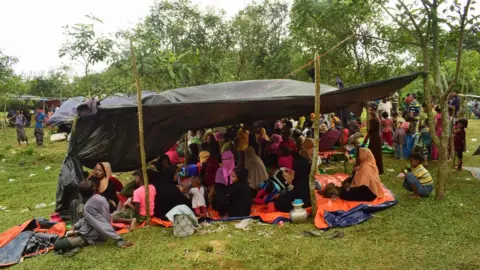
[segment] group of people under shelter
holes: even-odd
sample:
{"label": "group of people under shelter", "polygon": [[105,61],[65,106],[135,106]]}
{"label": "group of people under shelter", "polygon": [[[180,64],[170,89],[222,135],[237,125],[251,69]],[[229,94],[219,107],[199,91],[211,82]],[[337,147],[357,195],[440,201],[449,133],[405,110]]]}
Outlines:
{"label": "group of people under shelter", "polygon": [[[99,163],[90,174],[85,173],[84,180],[79,185],[80,200],[74,200],[71,205],[72,231],[55,245],[56,250],[67,250],[104,241],[108,238],[116,239],[119,247],[131,246],[115,233],[111,222],[128,223],[131,229],[146,219],[148,202],[151,216],[166,220],[166,215],[173,207],[186,204],[199,218],[208,217],[214,212],[217,217],[249,217],[253,204],[262,205],[265,212],[288,212],[293,210],[293,200],[302,200],[304,208],[311,207],[309,175],[311,170],[314,150],[313,124],[317,119],[313,113],[310,117],[290,118],[277,121],[264,121],[208,130],[192,130],[163,155],[149,164],[148,175],[149,203],[145,197],[145,187],[141,170],[134,172],[135,180],[123,186],[112,174],[109,163],[105,162]],[[394,148],[396,158],[410,158],[410,165],[405,170],[404,188],[413,193],[411,197],[427,197],[433,191],[433,180],[428,170],[425,155],[430,153],[434,159],[435,149],[428,134],[428,118],[423,117],[427,106],[420,106],[414,96],[410,94],[406,100],[406,110],[400,117],[391,107],[386,99],[368,104],[368,121],[366,135],[362,134],[362,124],[359,118],[351,118],[345,126],[341,118],[334,114],[321,115],[319,119],[319,153],[336,149],[355,158],[353,172],[339,188],[333,184],[322,186],[316,182],[315,187],[320,194],[332,199],[339,198],[349,201],[370,201],[384,197],[384,190],[380,177],[383,173],[382,148],[386,145]],[[465,149],[465,121],[457,120],[455,126],[454,142],[461,168],[461,154]],[[441,128],[441,111],[437,108],[437,113],[434,119],[436,128]]]}

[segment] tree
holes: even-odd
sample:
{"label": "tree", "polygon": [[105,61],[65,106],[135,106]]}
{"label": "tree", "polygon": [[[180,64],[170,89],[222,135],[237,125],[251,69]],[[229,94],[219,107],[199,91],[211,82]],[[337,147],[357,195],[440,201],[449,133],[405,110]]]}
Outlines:
{"label": "tree", "polygon": [[[403,65],[404,61],[395,55],[386,53],[390,48],[389,41],[378,37],[382,20],[380,6],[372,1],[355,1],[351,0],[343,1],[338,0],[328,1],[295,0],[291,12],[291,23],[292,37],[298,45],[298,48],[304,51],[309,55],[316,51],[325,52],[343,40],[350,37],[344,46],[322,58],[322,78],[326,81],[334,82],[337,76],[341,76],[344,82],[352,84],[370,81],[391,76],[394,73],[400,73],[397,69]],[[385,56],[380,58],[378,55]]]}
{"label": "tree", "polygon": [[91,22],[86,24],[82,23],[75,24],[71,29],[67,24],[64,28],[67,41],[62,46],[59,51],[59,57],[61,58],[67,56],[72,60],[75,60],[84,65],[84,74],[86,77],[89,73],[89,67],[99,62],[106,61],[110,55],[113,49],[114,41],[103,36],[98,36],[95,31],[95,23],[103,23],[100,19],[92,15],[85,15]]}
{"label": "tree", "polygon": [[293,44],[289,36],[288,25],[288,18],[289,14],[288,3],[281,1],[267,1],[258,4],[254,3],[249,5],[244,9],[239,11],[232,21],[232,34],[235,44],[234,48],[236,59],[234,75],[237,80],[275,78],[281,78],[290,72],[293,68],[292,62],[295,57],[295,52],[292,48]]}
{"label": "tree", "polygon": [[[413,50],[419,50],[422,58],[422,68],[426,75],[423,81],[425,100],[429,108],[427,112],[429,119],[433,119],[432,110],[432,89],[436,90],[435,95],[442,110],[442,122],[443,130],[440,137],[436,136],[433,120],[429,121],[432,138],[440,153],[436,186],[436,198],[445,198],[447,170],[449,130],[450,122],[448,115],[448,105],[447,100],[457,81],[461,66],[465,33],[475,22],[474,18],[468,15],[472,5],[476,4],[474,0],[467,0],[463,5],[457,1],[421,0],[421,7],[414,4],[405,4],[403,0],[398,0],[395,14],[395,9],[387,7],[387,3],[377,0],[386,13],[390,16],[397,28],[397,34],[409,37],[417,47]],[[447,86],[442,78],[441,63],[441,55],[455,54],[455,70]],[[447,28],[453,36],[453,40],[456,44],[454,54],[448,51],[452,47],[451,39],[448,34],[442,34],[441,28]],[[443,6],[443,12],[439,12]]]}
{"label": "tree", "polygon": [[18,58],[4,54],[0,49],[0,94],[13,94],[18,95],[24,93],[26,89],[25,80],[20,76],[15,74],[13,68],[16,63],[18,63]]}

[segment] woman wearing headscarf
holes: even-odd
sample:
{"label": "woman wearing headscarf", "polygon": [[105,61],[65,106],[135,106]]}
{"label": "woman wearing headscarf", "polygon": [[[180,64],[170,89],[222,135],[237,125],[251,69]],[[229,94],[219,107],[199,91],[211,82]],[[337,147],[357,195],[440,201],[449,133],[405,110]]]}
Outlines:
{"label": "woman wearing headscarf", "polygon": [[353,176],[343,182],[343,186],[341,189],[340,196],[343,200],[352,201],[372,201],[378,198],[384,198],[384,192],[374,156],[370,150],[366,148],[359,148],[357,164]]}
{"label": "woman wearing headscarf", "polygon": [[117,192],[121,192],[123,186],[120,181],[112,176],[111,165],[107,162],[103,162],[97,164],[87,180],[91,180],[96,190],[96,193],[99,194],[105,198],[109,204],[110,208],[110,212],[113,213],[117,209],[118,201]]}
{"label": "woman wearing headscarf", "polygon": [[292,184],[294,188],[293,189],[277,199],[274,204],[276,211],[284,212],[288,212],[293,209],[292,202],[296,199],[302,199],[304,204],[302,208],[306,208],[311,206],[310,190],[309,182],[309,178],[311,167],[311,162],[313,157],[314,141],[310,138],[306,138],[303,144],[303,149],[299,153],[295,153],[294,158],[294,170],[295,172]]}
{"label": "woman wearing headscarf", "polygon": [[266,156],[271,155],[277,155],[278,153],[278,148],[281,142],[282,142],[282,138],[280,135],[276,134],[273,134],[271,138],[270,143],[264,150],[264,152]]}
{"label": "woman wearing headscarf", "polygon": [[178,174],[175,166],[171,166],[164,168],[161,172],[157,172],[149,170],[148,172],[148,177],[152,184],[156,190],[154,216],[165,220],[165,216],[173,207],[184,204],[191,208],[191,202],[180,190],[176,185],[176,181]]}
{"label": "woman wearing headscarf", "polygon": [[226,210],[229,217],[245,217],[250,216],[251,211],[252,201],[251,190],[247,181],[249,172],[246,168],[236,167],[232,172],[230,177],[231,183],[227,189],[227,203]]}
{"label": "woman wearing headscarf", "polygon": [[268,166],[273,166],[277,165],[278,158],[278,154],[279,146],[282,140],[281,136],[277,134],[273,134],[271,138],[270,142],[263,150],[263,160],[265,165]]}
{"label": "woman wearing headscarf", "polygon": [[248,183],[251,189],[258,190],[260,183],[268,179],[268,174],[266,170],[265,166],[262,160],[256,154],[253,148],[250,145],[245,152],[246,158],[245,163],[245,167],[248,171]]}
{"label": "woman wearing headscarf", "polygon": [[270,140],[270,138],[268,137],[266,129],[262,127],[263,128],[260,128],[258,136],[258,141],[262,143],[262,144],[266,142],[269,142]]}
{"label": "woman wearing headscarf", "polygon": [[165,168],[172,166],[172,164],[170,158],[167,154],[165,154],[163,155],[157,159],[157,161],[153,164],[155,168],[159,171],[160,171]]}
{"label": "woman wearing headscarf", "polygon": [[375,159],[379,174],[383,174],[382,148],[382,143],[380,135],[380,121],[377,114],[377,106],[375,103],[371,103],[368,108],[369,120],[369,126],[367,135],[364,140],[364,144],[369,143],[368,147],[372,152]]}
{"label": "woman wearing headscarf", "polygon": [[214,196],[213,197],[212,204],[213,209],[219,212],[220,216],[224,216],[226,212],[227,198],[227,186],[230,185],[230,178],[233,171],[235,167],[235,162],[234,155],[231,151],[227,151],[222,154],[222,166],[218,168],[217,172],[216,172],[214,188],[211,192],[210,197]]}
{"label": "woman wearing headscarf", "polygon": [[208,150],[206,151],[210,152],[210,156],[212,156],[218,159],[219,161],[220,157],[220,146],[218,142],[216,141],[215,137],[212,132],[212,134],[209,134],[206,138],[206,148],[203,149]]}
{"label": "woman wearing headscarf", "polygon": [[189,148],[189,153],[187,159],[187,165],[197,164],[199,160],[199,145],[195,143],[193,143],[188,146]]}

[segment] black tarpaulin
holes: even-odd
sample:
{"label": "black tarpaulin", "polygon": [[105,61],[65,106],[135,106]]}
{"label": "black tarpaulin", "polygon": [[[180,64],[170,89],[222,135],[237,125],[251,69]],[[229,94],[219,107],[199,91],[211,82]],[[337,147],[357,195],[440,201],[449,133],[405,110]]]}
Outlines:
{"label": "black tarpaulin", "polygon": [[[150,160],[161,155],[177,141],[180,136],[188,130],[234,124],[263,119],[278,119],[283,117],[308,115],[314,110],[314,83],[289,80],[261,80],[221,83],[172,90],[143,98],[145,143],[147,159]],[[77,125],[77,132],[75,137],[76,151],[69,154],[75,155],[82,164],[91,168],[101,161],[109,161],[114,171],[130,171],[140,167],[137,106],[100,106],[96,115],[79,118]],[[333,87],[322,85],[321,111],[325,113],[348,108],[353,112],[358,111],[362,102],[378,99],[392,94],[413,81],[421,73],[415,73],[391,79],[350,87],[339,90]]]}
{"label": "black tarpaulin", "polygon": [[[80,96],[78,97],[74,97],[67,100],[59,107],[48,121],[47,124],[53,126],[66,125],[71,126],[75,118],[78,114],[77,107],[82,104],[86,101],[85,97]],[[123,95],[115,94],[117,95],[109,96],[99,101],[101,106],[115,107],[118,106],[120,107],[125,106],[136,106],[137,102],[136,95]],[[155,94],[155,92],[143,91],[142,93],[142,97],[147,97],[147,96]],[[98,100],[97,98],[94,100]]]}

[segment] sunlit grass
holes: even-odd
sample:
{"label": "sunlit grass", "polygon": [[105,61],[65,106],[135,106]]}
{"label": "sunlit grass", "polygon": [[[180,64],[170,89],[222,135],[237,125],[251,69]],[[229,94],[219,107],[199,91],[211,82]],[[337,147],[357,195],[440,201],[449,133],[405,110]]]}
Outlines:
{"label": "sunlit grass", "polygon": [[[302,231],[314,229],[313,223],[298,225],[287,224],[282,227],[271,225],[254,225],[250,231],[235,230],[232,223],[226,223],[228,229],[205,235],[195,235],[187,239],[175,238],[170,230],[158,227],[140,229],[124,237],[128,240],[134,242],[135,246],[129,249],[117,249],[113,243],[85,248],[71,259],[51,254],[27,260],[14,267],[22,269],[234,269],[480,269],[480,210],[479,181],[466,172],[455,173],[450,163],[447,199],[440,201],[430,198],[418,200],[409,200],[401,186],[401,179],[395,177],[406,162],[397,161],[385,156],[385,174],[381,179],[396,195],[399,203],[390,209],[376,213],[374,218],[360,225],[343,229],[345,237],[341,239],[328,240],[322,237],[310,238],[302,236]],[[0,232],[33,217],[48,217],[55,208],[50,203],[54,202],[58,175],[67,147],[65,142],[52,144],[46,143],[45,147],[17,147],[14,129],[0,130],[0,161],[0,192],[0,205],[7,206],[7,211],[0,211]],[[480,121],[471,121],[467,130],[469,153],[465,154],[464,166],[480,166],[480,157],[470,156],[480,142],[471,143],[471,138],[480,139]],[[33,129],[26,129],[30,143],[34,145]],[[328,173],[343,172],[343,167],[339,164]],[[429,170],[436,176],[435,164],[431,163]],[[39,203],[48,204],[46,208],[35,209]],[[121,177],[126,180],[129,175],[125,174]],[[51,169],[45,170],[48,165]]]}

